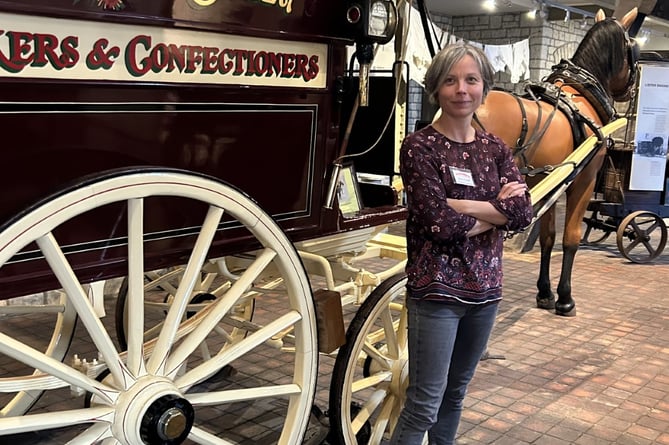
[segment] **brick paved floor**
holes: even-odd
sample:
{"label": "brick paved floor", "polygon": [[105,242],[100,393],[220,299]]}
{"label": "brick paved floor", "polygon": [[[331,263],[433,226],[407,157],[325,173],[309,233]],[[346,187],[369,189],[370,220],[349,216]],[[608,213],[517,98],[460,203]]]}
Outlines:
{"label": "brick paved floor", "polygon": [[[633,264],[622,258],[613,239],[597,247],[582,247],[577,255],[573,273],[572,288],[577,306],[577,316],[568,318],[535,307],[534,298],[539,259],[538,248],[527,254],[507,252],[505,262],[505,296],[489,348],[490,354],[505,358],[484,360],[478,370],[466,400],[459,444],[535,444],[540,445],[583,444],[669,444],[669,254],[663,254],[651,264]],[[553,256],[554,284],[560,271],[561,251]]]}

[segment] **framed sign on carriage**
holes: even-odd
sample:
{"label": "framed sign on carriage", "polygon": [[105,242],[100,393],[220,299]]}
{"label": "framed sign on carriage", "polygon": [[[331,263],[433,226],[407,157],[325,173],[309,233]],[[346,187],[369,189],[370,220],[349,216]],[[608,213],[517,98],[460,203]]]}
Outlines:
{"label": "framed sign on carriage", "polygon": [[359,187],[355,170],[353,163],[347,163],[342,166],[339,176],[338,190],[337,193],[339,208],[344,217],[350,217],[355,215],[361,210],[362,206]]}

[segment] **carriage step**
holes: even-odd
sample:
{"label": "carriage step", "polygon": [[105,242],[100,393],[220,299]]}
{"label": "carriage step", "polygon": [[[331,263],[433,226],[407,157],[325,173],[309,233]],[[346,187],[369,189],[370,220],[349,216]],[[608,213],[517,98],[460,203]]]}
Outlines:
{"label": "carriage step", "polygon": [[406,238],[403,236],[394,235],[387,233],[379,233],[366,244],[370,247],[375,247],[380,249],[379,257],[401,260],[405,260],[407,255]]}

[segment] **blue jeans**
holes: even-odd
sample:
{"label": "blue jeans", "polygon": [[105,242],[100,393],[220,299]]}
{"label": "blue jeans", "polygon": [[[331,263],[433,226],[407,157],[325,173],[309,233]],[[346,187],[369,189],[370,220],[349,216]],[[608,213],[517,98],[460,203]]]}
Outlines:
{"label": "blue jeans", "polygon": [[431,445],[454,445],[467,387],[484,352],[496,318],[498,303],[481,306],[461,305],[407,298],[409,355],[409,384],[406,395],[406,401],[391,439],[390,445],[421,445],[426,431]]}

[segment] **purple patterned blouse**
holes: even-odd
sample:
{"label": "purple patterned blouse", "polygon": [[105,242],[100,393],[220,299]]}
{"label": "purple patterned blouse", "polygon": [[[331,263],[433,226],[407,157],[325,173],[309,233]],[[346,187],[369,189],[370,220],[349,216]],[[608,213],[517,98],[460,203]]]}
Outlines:
{"label": "purple patterned blouse", "polygon": [[[400,170],[406,192],[409,213],[406,225],[408,256],[406,270],[408,277],[407,289],[411,298],[421,298],[465,304],[482,304],[502,300],[502,261],[504,230],[521,230],[530,223],[533,213],[528,192],[523,196],[498,201],[497,194],[504,183],[523,180],[509,148],[496,136],[478,130],[472,143],[460,143],[449,140],[430,125],[405,138],[400,153]],[[488,201],[509,220],[506,225],[468,238],[465,234],[475,225],[475,218],[457,212],[447,204],[447,198]],[[474,186],[455,183],[451,173],[451,166],[470,173]]]}

